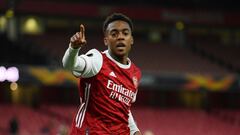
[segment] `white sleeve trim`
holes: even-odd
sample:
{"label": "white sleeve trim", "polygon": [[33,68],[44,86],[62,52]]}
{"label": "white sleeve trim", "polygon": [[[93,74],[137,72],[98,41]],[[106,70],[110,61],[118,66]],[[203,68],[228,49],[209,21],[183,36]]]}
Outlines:
{"label": "white sleeve trim", "polygon": [[135,132],[139,131],[139,130],[133,118],[131,111],[129,111],[128,125],[128,126],[130,129],[130,135],[134,135]]}

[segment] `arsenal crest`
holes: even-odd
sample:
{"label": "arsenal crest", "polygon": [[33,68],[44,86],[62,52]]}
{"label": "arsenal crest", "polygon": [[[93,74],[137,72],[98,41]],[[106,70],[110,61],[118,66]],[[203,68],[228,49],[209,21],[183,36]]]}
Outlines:
{"label": "arsenal crest", "polygon": [[138,86],[138,81],[136,76],[135,76],[132,78],[133,82],[133,83],[136,89]]}

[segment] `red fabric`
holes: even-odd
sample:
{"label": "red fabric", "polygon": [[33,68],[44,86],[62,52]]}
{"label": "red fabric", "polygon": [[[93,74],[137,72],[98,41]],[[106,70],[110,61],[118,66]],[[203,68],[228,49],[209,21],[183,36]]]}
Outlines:
{"label": "red fabric", "polygon": [[[98,74],[90,78],[81,78],[79,90],[82,101],[83,109],[79,109],[81,113],[78,113],[73,121],[71,135],[77,135],[89,133],[92,135],[107,135],[111,134],[118,135],[118,134],[125,135],[130,135],[130,130],[128,126],[128,116],[134,95],[137,93],[137,87],[141,77],[141,72],[132,62],[130,68],[126,69],[119,67],[116,63],[111,60],[102,52],[103,60],[103,64],[101,69]],[[90,90],[88,99],[88,90]],[[84,108],[86,108],[85,115],[84,112]],[[83,120],[82,124],[78,124],[82,122]]]}

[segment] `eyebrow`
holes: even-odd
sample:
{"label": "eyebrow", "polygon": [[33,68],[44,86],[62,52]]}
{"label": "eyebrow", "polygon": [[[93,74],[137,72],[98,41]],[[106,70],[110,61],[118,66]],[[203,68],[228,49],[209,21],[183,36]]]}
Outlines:
{"label": "eyebrow", "polygon": [[108,32],[122,31],[130,31],[130,29],[126,28],[122,29],[113,29]]}

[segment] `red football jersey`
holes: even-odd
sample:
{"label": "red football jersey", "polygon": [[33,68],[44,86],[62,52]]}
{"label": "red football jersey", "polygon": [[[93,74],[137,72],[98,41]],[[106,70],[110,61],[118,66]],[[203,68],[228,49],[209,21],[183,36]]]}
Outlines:
{"label": "red football jersey", "polygon": [[102,66],[99,72],[95,75],[89,78],[81,78],[79,83],[80,103],[81,101],[80,107],[72,124],[71,135],[83,135],[87,134],[94,135],[130,135],[130,130],[128,126],[129,123],[128,119],[131,105],[134,101],[136,97],[138,85],[141,77],[141,73],[138,67],[137,67],[129,60],[131,63],[129,68],[123,68],[117,64],[114,60],[109,58],[106,53],[102,52]]}

